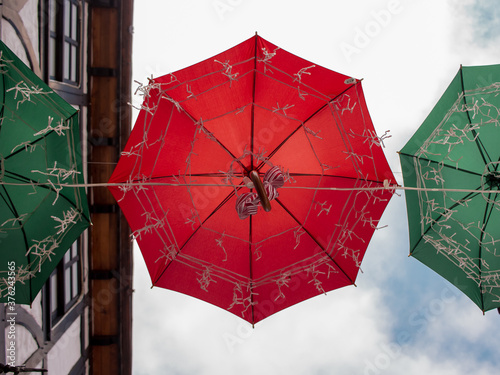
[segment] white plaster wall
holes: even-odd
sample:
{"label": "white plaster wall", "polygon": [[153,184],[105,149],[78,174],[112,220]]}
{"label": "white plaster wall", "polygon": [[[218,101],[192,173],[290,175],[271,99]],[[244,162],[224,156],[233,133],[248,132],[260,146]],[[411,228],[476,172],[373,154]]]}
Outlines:
{"label": "white plaster wall", "polygon": [[20,40],[11,24],[2,19],[1,35],[1,39],[25,64],[29,66],[29,63],[26,52]]}
{"label": "white plaster wall", "polygon": [[[38,0],[28,0],[24,6],[19,12],[19,14],[22,20],[30,41],[36,54],[37,61],[33,62],[39,65],[39,33],[38,10]],[[1,36],[2,41],[26,64],[29,66],[29,61],[25,50],[15,30],[10,23],[2,19]]]}
{"label": "white plaster wall", "polygon": [[43,319],[42,314],[42,299],[41,297],[42,293],[40,292],[32,303],[31,308],[28,306],[22,306],[27,309],[29,313],[33,316],[39,326],[42,326]]}
{"label": "white plaster wall", "polygon": [[[10,325],[8,324],[5,332],[6,362],[12,365],[11,361],[14,361],[15,365],[23,365],[25,362],[38,347],[36,341],[28,330],[24,327],[18,324],[13,325],[14,330],[11,331]],[[9,334],[13,334],[15,337],[9,339]],[[6,319],[10,319],[8,315]]]}
{"label": "white plaster wall", "polygon": [[66,331],[53,348],[49,352],[47,356],[47,364],[46,368],[51,375],[67,375],[80,357],[81,349],[81,332],[80,330],[81,318],[78,318]]}
{"label": "white plaster wall", "polygon": [[36,53],[37,59],[38,64],[40,60],[39,51],[39,25],[38,8],[38,4],[39,0],[28,0],[24,7],[20,10],[19,15],[21,16],[34,50]]}

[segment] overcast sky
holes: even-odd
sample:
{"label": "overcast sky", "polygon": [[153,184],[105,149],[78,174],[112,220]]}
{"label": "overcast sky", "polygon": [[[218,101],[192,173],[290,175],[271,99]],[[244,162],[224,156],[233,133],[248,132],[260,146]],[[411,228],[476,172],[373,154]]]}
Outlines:
{"label": "overcast sky", "polygon": [[[282,311],[258,323],[253,330],[249,324],[230,313],[189,297],[158,288],[150,289],[151,283],[139,250],[135,251],[134,310],[134,374],[293,374],[423,374],[427,375],[494,374],[500,367],[500,337],[498,331],[500,316],[495,310],[483,315],[477,306],[455,288],[413,258],[409,258],[408,235],[404,194],[392,199],[379,225],[387,228],[376,231],[362,264],[363,273],[356,280],[357,287],[347,287],[312,299]],[[258,34],[279,47],[315,63],[347,75],[363,79],[364,92],[375,127],[379,136],[389,129],[392,137],[386,140],[384,150],[398,182],[402,184],[401,168],[396,154],[421,124],[462,64],[479,65],[500,63],[500,11],[495,0],[363,0],[353,1],[319,0],[304,1],[292,0],[136,0],[134,34],[134,79],[143,82],[150,76],[160,76],[208,58]]]}

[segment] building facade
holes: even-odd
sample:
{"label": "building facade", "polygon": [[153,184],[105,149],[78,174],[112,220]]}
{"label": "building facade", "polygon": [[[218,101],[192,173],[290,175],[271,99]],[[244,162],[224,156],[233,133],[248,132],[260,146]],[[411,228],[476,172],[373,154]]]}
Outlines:
{"label": "building facade", "polygon": [[[133,0],[2,0],[0,4],[0,39],[55,91],[69,103],[79,109],[84,171],[88,183],[107,182],[131,129],[131,81]],[[128,226],[117,205],[106,188],[90,188],[87,193],[93,225],[71,247],[31,306],[17,306],[15,365],[46,369],[50,375],[83,374],[130,374],[132,366],[132,248]],[[6,336],[8,328],[4,306],[0,306],[0,322],[5,334],[0,336],[0,364],[10,363]]]}

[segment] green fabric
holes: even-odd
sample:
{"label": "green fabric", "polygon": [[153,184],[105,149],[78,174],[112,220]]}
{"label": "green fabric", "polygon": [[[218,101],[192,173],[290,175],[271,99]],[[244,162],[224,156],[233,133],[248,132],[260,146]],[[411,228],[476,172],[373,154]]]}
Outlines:
{"label": "green fabric", "polygon": [[417,191],[405,190],[410,239],[410,254],[448,280],[462,291],[484,311],[500,307],[500,194],[484,193],[478,191],[499,190],[500,178],[495,177],[500,169],[500,65],[461,68],[443,95],[423,123],[400,152],[400,157],[405,187],[478,190],[474,193],[439,191]]}
{"label": "green fabric", "polygon": [[[78,111],[55,93],[0,41],[0,243],[0,302],[14,302],[18,304],[30,304],[71,245],[89,225],[89,212],[84,188],[64,187],[60,184],[83,184],[82,165]],[[17,182],[22,186],[8,185]],[[16,282],[8,276],[14,276]]]}

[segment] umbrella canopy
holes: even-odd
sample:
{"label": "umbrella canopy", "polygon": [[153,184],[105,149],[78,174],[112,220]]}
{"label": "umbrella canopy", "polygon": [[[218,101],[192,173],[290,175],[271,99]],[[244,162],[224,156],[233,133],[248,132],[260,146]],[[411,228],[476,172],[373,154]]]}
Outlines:
{"label": "umbrella canopy", "polygon": [[148,85],[140,88],[144,96],[143,106],[129,140],[110,180],[111,190],[124,212],[138,242],[154,285],[191,295],[225,309],[252,323],[310,297],[354,283],[367,246],[393,191],[394,178],[381,148],[383,138],[376,135],[366,105],[360,81],[324,68],[289,53],[256,35],[231,49],[185,69],[151,80]]}
{"label": "umbrella canopy", "polygon": [[405,187],[416,187],[416,190],[406,190],[406,197],[410,234],[410,254],[448,280],[463,292],[484,311],[500,306],[500,197],[498,193],[500,186],[500,122],[500,65],[492,66],[462,67],[425,121],[400,152]]}
{"label": "umbrella canopy", "polygon": [[78,112],[55,93],[0,41],[0,219],[0,302],[14,302],[20,304],[30,304],[70,246],[89,225],[89,212],[84,188],[63,186],[83,183]]}

